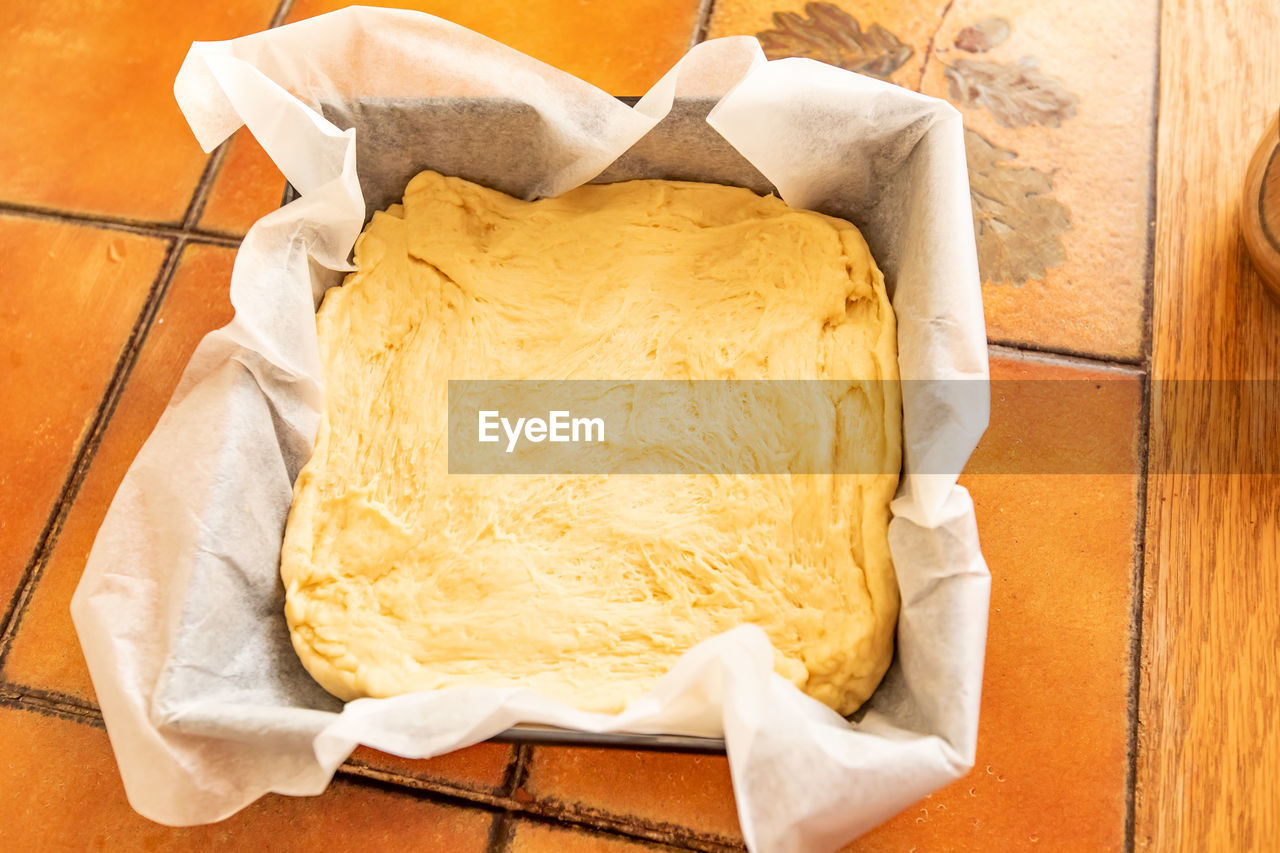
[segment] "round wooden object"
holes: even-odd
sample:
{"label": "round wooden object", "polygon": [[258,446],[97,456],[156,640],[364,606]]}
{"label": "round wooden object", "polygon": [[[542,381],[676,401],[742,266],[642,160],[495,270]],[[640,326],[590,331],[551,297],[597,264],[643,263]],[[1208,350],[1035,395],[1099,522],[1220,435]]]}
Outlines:
{"label": "round wooden object", "polygon": [[1273,296],[1280,299],[1280,114],[1271,122],[1251,162],[1247,173],[1241,211],[1243,234],[1248,250],[1259,273]]}

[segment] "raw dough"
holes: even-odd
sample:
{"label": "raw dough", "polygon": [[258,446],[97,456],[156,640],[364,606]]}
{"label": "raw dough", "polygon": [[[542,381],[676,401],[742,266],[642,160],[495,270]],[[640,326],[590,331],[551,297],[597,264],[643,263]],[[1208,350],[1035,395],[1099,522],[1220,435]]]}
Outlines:
{"label": "raw dough", "polygon": [[448,475],[445,440],[447,379],[830,378],[897,380],[895,320],[881,277],[859,232],[850,224],[738,188],[660,180],[584,186],[557,198],[527,203],[455,178],[424,171],[408,185],[403,203],[375,215],[356,245],[357,272],[327,294],[317,318],[326,386],[325,410],[313,456],[297,480],[282,556],[288,622],[299,658],[322,686],[342,699],[459,686],[525,686],[583,709],[614,712],[649,689],[693,644],[746,621],[760,625],[774,642],[777,672],[837,711],[851,713],[874,691],[891,658],[898,601],[886,533],[900,458],[900,397],[895,383],[873,382],[859,405],[858,430],[834,436],[884,463],[881,475]]}

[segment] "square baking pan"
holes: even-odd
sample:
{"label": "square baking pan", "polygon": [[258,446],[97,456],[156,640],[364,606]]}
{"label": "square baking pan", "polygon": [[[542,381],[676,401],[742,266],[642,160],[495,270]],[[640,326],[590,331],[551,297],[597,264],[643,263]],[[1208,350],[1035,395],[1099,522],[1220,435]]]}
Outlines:
{"label": "square baking pan", "polygon": [[[376,124],[381,132],[360,135],[356,149],[357,169],[365,195],[366,225],[374,213],[402,200],[399,196],[379,196],[368,187],[405,186],[412,177],[426,168],[512,194],[520,182],[512,179],[535,162],[544,130],[540,116],[526,104],[496,99],[469,99],[373,100],[359,103],[358,113],[326,107],[321,110],[325,118],[341,129]],[[718,99],[676,98],[667,117],[590,183],[607,183],[646,178],[698,181],[746,187],[760,194],[777,193],[776,188],[705,121]],[[637,749],[724,754],[724,739],[685,735],[583,732],[521,723],[490,739],[500,742]],[[656,150],[668,151],[675,144],[685,148],[681,170],[655,169],[646,153]],[[467,152],[476,146],[495,147],[508,153],[484,170],[473,169]],[[281,206],[299,198],[294,188],[286,184]],[[619,97],[621,101],[634,106],[638,97]],[[846,718],[855,722],[863,713],[857,710]],[[334,273],[335,287],[346,274]]]}

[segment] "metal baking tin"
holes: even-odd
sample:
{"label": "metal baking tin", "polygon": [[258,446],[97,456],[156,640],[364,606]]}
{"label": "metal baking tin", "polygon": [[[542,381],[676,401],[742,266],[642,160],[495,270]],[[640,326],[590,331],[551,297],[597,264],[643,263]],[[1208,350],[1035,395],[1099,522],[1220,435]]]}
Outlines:
{"label": "metal baking tin", "polygon": [[[496,176],[465,174],[449,167],[452,152],[493,141],[489,136],[476,137],[477,119],[501,119],[505,125],[501,135],[508,139],[527,136],[537,139],[539,118],[529,108],[512,110],[510,104],[481,99],[448,102],[366,104],[361,109],[385,111],[401,131],[363,137],[369,141],[357,150],[357,173],[362,176],[402,172],[408,175],[398,186],[402,186],[418,171],[429,168],[502,190],[501,182]],[[644,147],[664,144],[678,135],[693,155],[687,173],[661,176],[681,180],[698,180],[745,186],[763,194],[777,190],[706,124],[705,117],[716,101],[705,99],[676,99],[668,116],[624,156],[601,175],[598,181],[607,182],[655,176],[645,171]],[[540,725],[519,724],[491,738],[495,742],[673,751],[706,754],[724,754],[725,746],[722,738],[659,734],[581,732]],[[372,198],[366,193],[366,220],[400,198]],[[403,151],[431,151],[430,161],[406,170]],[[324,110],[325,116],[340,127],[352,127],[354,118]],[[286,184],[282,206],[299,197],[293,187]],[[456,123],[447,121],[450,116],[464,116],[471,121]],[[638,97],[620,97],[623,102],[634,105]],[[430,121],[414,118],[427,113],[434,114]],[[413,145],[404,144],[411,135]]]}

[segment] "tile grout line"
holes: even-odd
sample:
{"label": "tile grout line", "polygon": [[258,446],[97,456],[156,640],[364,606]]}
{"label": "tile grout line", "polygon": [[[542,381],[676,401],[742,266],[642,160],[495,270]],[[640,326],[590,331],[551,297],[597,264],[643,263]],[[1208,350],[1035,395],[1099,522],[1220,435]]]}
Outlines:
{"label": "tile grout line", "polygon": [[1144,391],[1139,421],[1139,438],[1140,468],[1137,486],[1134,539],[1135,543],[1133,565],[1131,573],[1130,640],[1128,652],[1129,674],[1126,701],[1126,742],[1124,835],[1123,848],[1127,853],[1134,853],[1136,842],[1136,792],[1138,761],[1138,740],[1145,592],[1145,566],[1150,464],[1151,397],[1155,382],[1147,375],[1143,377]]}
{"label": "tile grout line", "polygon": [[741,845],[728,845],[692,846],[682,841],[637,835],[588,823],[567,823],[558,819],[539,814],[526,812],[519,815],[508,812],[507,835],[506,839],[500,839],[506,846],[491,849],[493,853],[510,853],[510,845],[514,838],[517,820],[564,829],[581,835],[612,840],[625,840],[641,846],[664,850],[693,851],[700,853],[741,853],[746,849]]}
{"label": "tile grout line", "polygon": [[1163,0],[1155,2],[1155,76],[1153,92],[1148,199],[1148,221],[1145,294],[1143,309],[1143,336],[1141,348],[1145,378],[1139,432],[1141,469],[1138,486],[1135,539],[1136,544],[1132,574],[1130,618],[1131,626],[1126,731],[1127,758],[1122,850],[1132,853],[1136,850],[1137,792],[1139,761],[1139,740],[1145,612],[1146,608],[1146,563],[1151,464],[1152,396],[1155,386],[1154,367],[1155,251],[1158,204],[1159,140],[1162,79]]}
{"label": "tile grout line", "polygon": [[1023,362],[1029,362],[1080,369],[1089,369],[1131,376],[1146,376],[1145,372],[1140,363],[1119,362],[1038,350],[1031,350],[1009,345],[988,342],[988,354]]}
{"label": "tile grout line", "polygon": [[[499,795],[506,799],[512,799],[516,791],[525,783],[532,758],[532,746],[522,743],[512,745],[512,753],[498,788]],[[515,829],[515,821],[510,809],[504,809],[502,813],[496,816],[491,826],[486,846],[487,853],[505,853],[512,841]]]}
{"label": "tile grout line", "polygon": [[0,201],[0,214],[25,217],[45,221],[68,223],[160,239],[173,239],[190,236],[200,241],[232,248],[238,247],[243,238],[232,235],[198,229],[186,229],[180,225],[115,218],[95,214],[53,209]]}
{"label": "tile grout line", "polygon": [[680,849],[700,851],[706,853],[736,853],[743,850],[742,844],[725,839],[688,831],[687,827],[671,824],[654,824],[643,820],[629,819],[603,812],[575,810],[571,807],[562,807],[553,802],[535,800],[527,803],[513,799],[512,813],[520,818],[578,829],[582,829],[661,844]]}
{"label": "tile grout line", "polygon": [[1108,356],[1062,347],[1043,346],[996,338],[987,338],[988,347],[996,347],[1006,350],[1016,350],[1024,353],[1048,356],[1056,356],[1064,360],[1072,360],[1096,366],[1125,366],[1145,370],[1146,360],[1142,355],[1135,357]]}
{"label": "tile grout line", "polygon": [[30,558],[21,575],[17,589],[0,624],[0,674],[4,671],[5,660],[23,613],[65,521],[75,497],[89,469],[105,431],[168,287],[187,239],[184,235],[172,240],[167,249],[165,258],[153,281],[143,305],[118,357],[110,379],[87,430],[84,435],[43,530],[37,539]]}
{"label": "tile grout line", "polygon": [[29,686],[18,682],[0,678],[0,696],[8,695],[19,696],[38,702],[65,709],[70,713],[92,720],[102,720],[101,710],[94,702],[74,695]]}
{"label": "tile grout line", "polygon": [[695,24],[689,45],[689,49],[706,40],[716,0],[701,0],[696,15]]}
{"label": "tile grout line", "polygon": [[[717,853],[741,850],[740,846],[725,838],[699,833],[682,826],[634,820],[604,812],[581,811],[550,801],[523,799],[513,795],[501,795],[501,787],[492,792],[446,784],[377,769],[358,761],[342,764],[341,771],[345,776],[361,778],[420,794],[429,799],[460,800],[508,813],[499,825],[491,827],[493,842],[503,842],[502,836],[498,834],[503,825],[519,819],[535,820],[574,829],[585,829],[687,849]],[[500,852],[504,847],[489,848]]]}
{"label": "tile grout line", "polygon": [[567,822],[519,803],[475,796],[461,796],[425,789],[404,787],[395,782],[372,776],[350,773],[344,766],[338,773],[345,782],[451,807],[495,812],[495,819],[490,828],[490,839],[505,843],[506,839],[500,835],[494,838],[494,827],[514,829],[515,820],[520,819],[551,825],[585,833],[599,835],[618,840],[639,841],[659,844],[671,849],[702,851],[706,853],[737,853],[743,848],[736,846],[708,844],[691,838],[687,843],[665,841],[655,835],[643,835],[593,824],[582,820]]}
{"label": "tile grout line", "polygon": [[488,834],[485,847],[486,853],[505,853],[509,849],[514,838],[516,823],[513,813],[509,810],[503,809],[494,816]]}
{"label": "tile grout line", "polygon": [[395,771],[382,770],[368,765],[361,761],[348,758],[339,768],[339,772],[348,777],[366,779],[407,791],[454,799],[500,811],[508,809],[508,803],[506,799],[491,791],[427,779],[407,776]]}
{"label": "tile grout line", "polygon": [[29,692],[17,685],[0,683],[0,707],[14,708],[64,719],[68,721],[91,725],[98,728],[105,728],[101,715],[90,711],[77,703],[60,701],[55,697],[50,697]]}
{"label": "tile grout line", "polygon": [[329,783],[340,781],[353,786],[378,790],[395,795],[408,797],[442,806],[467,810],[488,812],[496,816],[502,812],[502,806],[486,799],[457,795],[446,792],[403,786],[393,780],[385,779],[379,776],[352,773],[344,766],[339,767]]}
{"label": "tile grout line", "polygon": [[364,766],[344,764],[338,772],[348,781],[382,787],[430,801],[495,810],[495,822],[490,828],[489,849],[501,853],[509,841],[517,820],[527,820],[550,824],[572,830],[597,832],[613,837],[663,844],[680,849],[720,853],[741,850],[738,846],[692,834],[683,834],[660,828],[607,819],[600,821],[592,815],[557,809],[535,801],[527,803],[469,789],[431,784],[407,785],[399,774],[388,773]]}
{"label": "tile grout line", "polygon": [[215,181],[220,174],[232,142],[233,137],[229,137],[220,143],[208,157],[200,179],[184,214],[181,229],[185,234],[196,230]]}
{"label": "tile grout line", "polygon": [[[346,775],[368,779],[432,797],[461,800],[499,810],[506,814],[491,827],[489,850],[501,853],[510,839],[502,834],[519,819],[535,820],[571,829],[601,832],[611,836],[658,843],[683,849],[717,853],[742,850],[740,846],[728,839],[698,832],[682,826],[629,819],[606,812],[582,811],[547,800],[525,799],[516,795],[527,773],[528,761],[510,761],[501,784],[490,791],[452,785],[374,768],[362,762],[348,760],[340,769]],[[514,782],[509,793],[503,793]]]}
{"label": "tile grout line", "polygon": [[504,771],[504,775],[498,789],[499,793],[505,797],[514,797],[517,791],[524,786],[527,780],[533,757],[533,748],[530,744],[520,743],[514,745],[512,757]]}
{"label": "tile grout line", "polygon": [[[532,746],[525,743],[517,743],[512,745],[512,754],[506,768],[498,790],[508,800],[514,799],[515,792],[525,785],[533,755]],[[514,838],[516,823],[513,813],[507,808],[495,818],[490,830],[486,848],[487,853],[505,853],[510,847]]]}
{"label": "tile grout line", "polygon": [[938,19],[937,24],[930,35],[922,61],[920,75],[914,90],[923,94],[923,85],[930,62],[935,57],[937,37],[944,27],[954,4],[955,0],[947,0]]}
{"label": "tile grout line", "polygon": [[268,25],[268,29],[272,29],[281,26],[285,21],[292,10],[294,4],[294,0],[281,0]]}

